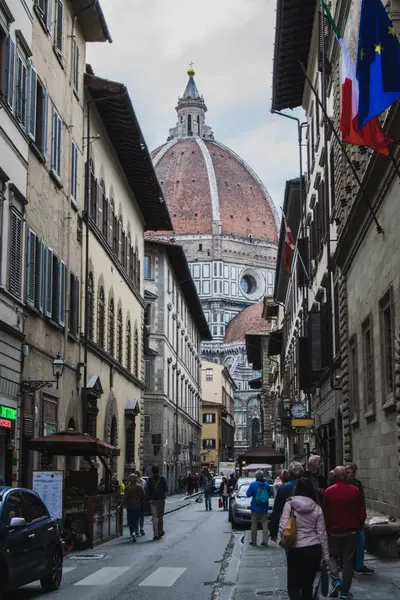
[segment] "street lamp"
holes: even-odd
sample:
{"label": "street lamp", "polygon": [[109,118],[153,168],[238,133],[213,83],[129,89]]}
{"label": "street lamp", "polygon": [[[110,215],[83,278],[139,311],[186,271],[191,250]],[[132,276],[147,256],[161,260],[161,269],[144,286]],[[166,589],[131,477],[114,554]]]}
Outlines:
{"label": "street lamp", "polygon": [[58,389],[59,379],[63,374],[65,363],[61,358],[60,354],[57,354],[57,357],[53,360],[52,365],[54,380],[22,380],[21,384],[23,393],[33,393],[38,390],[46,387],[50,388],[55,382],[57,391]]}
{"label": "street lamp", "polygon": [[286,417],[290,416],[290,411],[291,401],[289,397],[287,396],[286,395],[283,399],[283,409],[284,417]]}

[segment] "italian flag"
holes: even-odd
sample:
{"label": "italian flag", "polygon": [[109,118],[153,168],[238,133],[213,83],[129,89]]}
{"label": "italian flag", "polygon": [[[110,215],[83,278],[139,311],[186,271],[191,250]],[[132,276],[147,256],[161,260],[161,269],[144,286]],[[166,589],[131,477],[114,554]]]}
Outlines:
{"label": "italian flag", "polygon": [[341,35],[325,2],[321,0],[323,6],[327,17],[335,33],[341,48],[341,75],[342,101],[340,127],[343,141],[349,144],[369,147],[384,155],[388,155],[392,140],[386,137],[377,118],[372,119],[359,131],[358,126],[359,86],[356,74],[356,70],[354,62],[350,55]]}

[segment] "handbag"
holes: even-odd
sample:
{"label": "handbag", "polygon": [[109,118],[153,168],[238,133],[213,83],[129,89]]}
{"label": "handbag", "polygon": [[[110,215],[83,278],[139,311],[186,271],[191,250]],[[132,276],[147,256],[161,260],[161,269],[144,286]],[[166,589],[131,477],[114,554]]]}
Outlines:
{"label": "handbag", "polygon": [[222,502],[222,498],[219,498],[218,505],[219,508],[222,508],[223,504]]}
{"label": "handbag", "polygon": [[296,541],[296,519],[293,507],[291,508],[290,516],[285,528],[282,533],[279,544],[282,548],[289,549],[294,545]]}

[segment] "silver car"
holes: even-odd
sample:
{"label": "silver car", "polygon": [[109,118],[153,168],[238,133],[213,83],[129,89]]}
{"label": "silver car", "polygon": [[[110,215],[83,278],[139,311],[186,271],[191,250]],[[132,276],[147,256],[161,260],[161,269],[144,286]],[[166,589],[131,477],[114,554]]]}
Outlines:
{"label": "silver car", "polygon": [[[242,482],[239,480],[235,490],[231,496],[229,515],[229,520],[232,524],[232,526],[239,525],[251,525],[251,498],[248,498],[246,494],[251,483],[254,479],[247,478],[247,482]],[[268,515],[271,515],[274,503],[274,491],[271,485],[270,487],[270,493],[269,500]]]}

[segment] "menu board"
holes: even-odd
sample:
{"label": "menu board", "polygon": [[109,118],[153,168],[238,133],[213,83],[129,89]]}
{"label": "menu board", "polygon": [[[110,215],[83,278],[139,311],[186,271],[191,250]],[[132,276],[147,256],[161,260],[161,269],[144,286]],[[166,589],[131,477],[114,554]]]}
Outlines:
{"label": "menu board", "polygon": [[63,495],[63,471],[33,471],[33,491],[38,494],[46,506],[51,516],[57,519],[62,519]]}

